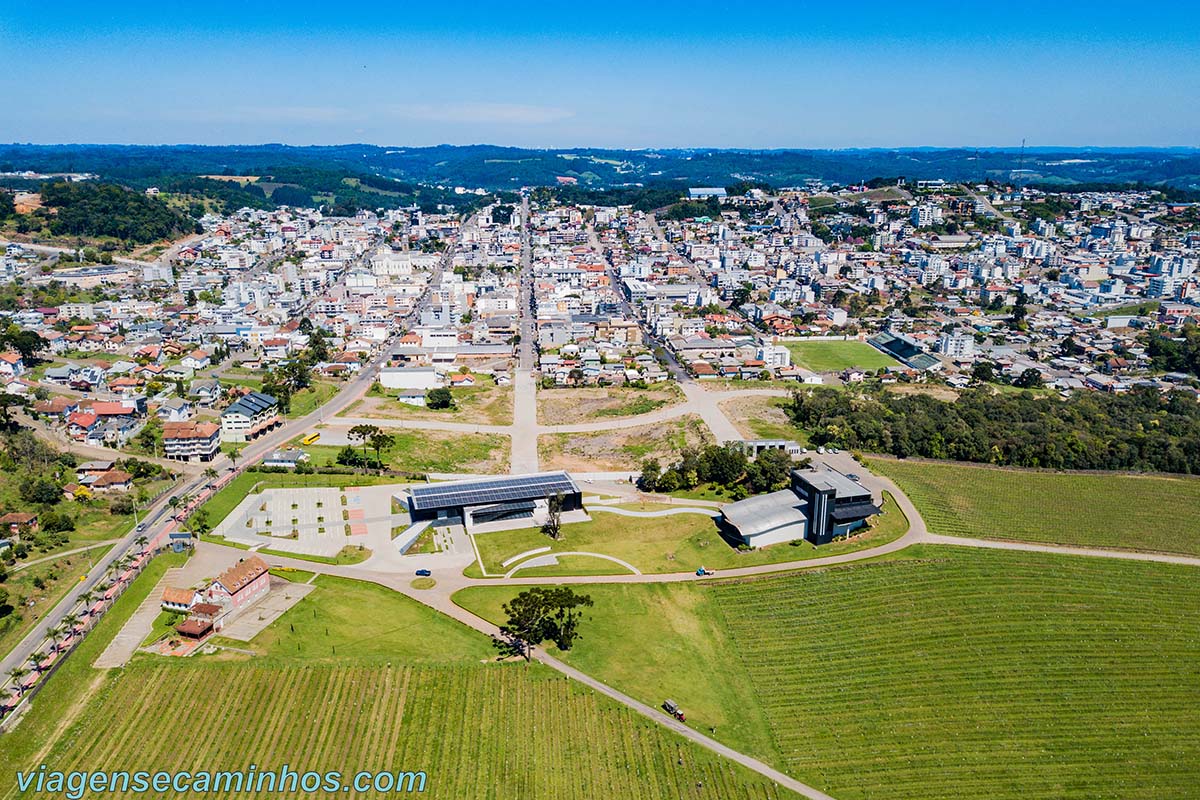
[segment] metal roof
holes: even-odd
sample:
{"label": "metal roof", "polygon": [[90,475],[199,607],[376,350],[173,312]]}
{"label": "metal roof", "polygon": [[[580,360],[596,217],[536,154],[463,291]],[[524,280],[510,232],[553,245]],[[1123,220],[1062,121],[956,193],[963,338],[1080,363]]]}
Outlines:
{"label": "metal roof", "polygon": [[807,522],[804,510],[806,502],[790,489],[787,489],[756,496],[726,505],[721,510],[726,520],[737,528],[742,536],[747,537],[785,526]]}
{"label": "metal roof", "polygon": [[473,506],[548,498],[556,494],[570,494],[579,493],[579,488],[569,474],[563,471],[517,476],[443,483],[415,487],[411,491],[412,508],[418,511],[466,506]]}

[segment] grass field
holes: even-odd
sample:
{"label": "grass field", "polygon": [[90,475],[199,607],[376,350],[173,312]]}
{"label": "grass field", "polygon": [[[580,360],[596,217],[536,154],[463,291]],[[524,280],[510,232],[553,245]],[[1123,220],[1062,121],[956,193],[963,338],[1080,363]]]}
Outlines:
{"label": "grass field", "polygon": [[[564,656],[570,663],[648,703],[670,696],[687,709],[689,724],[774,763],[841,800],[915,797],[948,800],[1050,798],[1168,798],[1193,796],[1200,781],[1200,720],[1193,711],[1200,698],[1200,642],[1189,622],[1200,609],[1200,584],[1184,566],[1028,553],[922,546],[889,560],[773,578],[711,585],[588,586],[595,604],[577,647]],[[480,587],[456,593],[456,601],[492,619],[511,589]]]}
{"label": "grass field", "polygon": [[[700,566],[716,570],[822,557],[879,545],[903,535],[909,525],[889,497],[885,501],[882,515],[871,530],[849,541],[828,544],[818,548],[807,542],[782,544],[749,552],[739,552],[722,538],[712,518],[699,514],[679,514],[661,517],[637,518],[593,510],[591,522],[564,523],[559,541],[553,540],[536,528],[476,534],[474,540],[489,574],[503,574],[513,567],[503,568],[501,562],[535,548],[550,547],[552,552],[586,552],[612,556],[627,561],[644,573],[663,573],[693,571]],[[628,572],[618,564],[598,559],[565,560],[556,567],[539,567],[521,571],[520,576],[591,574],[618,574]],[[667,505],[645,504],[629,507],[637,510],[652,511],[673,508]]]}
{"label": "grass field", "polygon": [[[386,431],[394,437],[394,445],[381,453],[384,461],[390,468],[407,472],[502,472],[508,469],[511,440],[508,436],[497,434],[460,433],[391,428]],[[334,465],[342,446],[316,444],[302,448],[311,455],[311,464],[315,466]]]}
{"label": "grass field", "polygon": [[1200,480],[1193,478],[1148,477],[1110,474],[1056,473],[984,467],[962,464],[871,458],[870,467],[892,478],[915,504],[932,532],[950,535],[1156,551],[1200,555]]}
{"label": "grass field", "polygon": [[[494,656],[495,651],[485,636],[396,592],[374,584],[323,575],[314,580],[316,588],[250,642],[248,646],[262,656],[275,659],[312,661],[364,660],[395,661],[407,663],[476,663]],[[248,647],[244,642],[224,642],[240,648]]]}
{"label": "grass field", "polygon": [[285,416],[289,418],[300,418],[312,412],[333,398],[337,393],[339,388],[337,384],[326,381],[315,381],[310,387],[295,393],[291,396],[289,410]]}
{"label": "grass field", "polygon": [[[678,798],[763,800],[786,796],[766,781],[694,746],[599,695],[537,665],[416,666],[397,664],[163,664],[135,666],[121,673],[46,758],[56,769],[201,770],[244,769],[250,762],[271,771],[287,763],[293,770],[340,771],[348,778],[361,770],[424,771],[428,777],[422,796],[434,798],[521,798],[525,800],[591,800],[602,797],[674,800]],[[189,730],[186,748],[174,741],[181,726]],[[11,769],[0,778],[8,789],[14,781]],[[221,792],[221,796],[251,796],[244,792]],[[231,735],[228,721],[235,719],[236,735]],[[256,797],[280,795],[261,791]]]}
{"label": "grass field", "polygon": [[851,368],[874,370],[885,367],[893,367],[900,366],[897,361],[868,344],[858,341],[841,341],[785,342],[792,355],[793,362],[816,372],[837,372]]}

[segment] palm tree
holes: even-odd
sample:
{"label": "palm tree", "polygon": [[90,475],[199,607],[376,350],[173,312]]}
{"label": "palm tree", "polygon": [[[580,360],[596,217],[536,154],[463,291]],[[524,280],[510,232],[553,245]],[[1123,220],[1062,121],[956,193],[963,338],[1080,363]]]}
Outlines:
{"label": "palm tree", "polygon": [[228,451],[227,454],[233,466],[236,468],[236,464],[239,459],[241,455],[239,449],[231,447]]}
{"label": "palm tree", "polygon": [[99,595],[94,589],[88,589],[78,596],[77,601],[83,605],[85,610],[84,614],[90,616],[90,608]]}
{"label": "palm tree", "polygon": [[30,670],[22,666],[18,666],[9,670],[8,675],[15,685],[18,692],[18,696],[23,696],[24,688],[21,683],[22,678],[28,675]]}
{"label": "palm tree", "polygon": [[216,478],[218,474],[216,470],[211,467],[207,467],[203,472],[203,476],[211,480]]}
{"label": "palm tree", "polygon": [[52,652],[57,652],[59,648],[58,639],[61,636],[69,630],[63,623],[51,627],[47,632],[52,645]]}

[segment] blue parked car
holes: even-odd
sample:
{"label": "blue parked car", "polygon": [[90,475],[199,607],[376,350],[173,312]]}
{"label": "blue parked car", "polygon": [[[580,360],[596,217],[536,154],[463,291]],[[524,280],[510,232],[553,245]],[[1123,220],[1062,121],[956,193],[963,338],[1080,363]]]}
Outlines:
{"label": "blue parked car", "polygon": [[431,570],[427,569],[417,569],[415,575],[421,577],[428,577],[432,575]]}

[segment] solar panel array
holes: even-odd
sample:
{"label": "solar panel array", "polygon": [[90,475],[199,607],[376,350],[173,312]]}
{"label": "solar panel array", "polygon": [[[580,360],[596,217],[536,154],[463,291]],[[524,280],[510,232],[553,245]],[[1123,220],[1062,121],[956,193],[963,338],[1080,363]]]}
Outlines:
{"label": "solar panel array", "polygon": [[559,493],[566,494],[578,493],[579,489],[572,478],[564,471],[520,476],[428,485],[411,489],[413,510],[425,510],[547,498]]}

